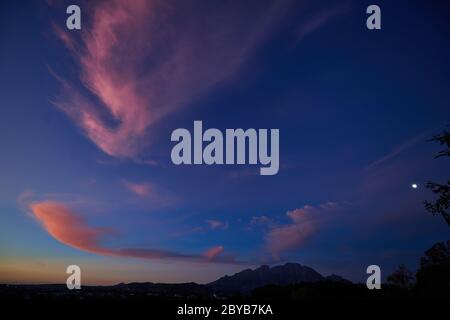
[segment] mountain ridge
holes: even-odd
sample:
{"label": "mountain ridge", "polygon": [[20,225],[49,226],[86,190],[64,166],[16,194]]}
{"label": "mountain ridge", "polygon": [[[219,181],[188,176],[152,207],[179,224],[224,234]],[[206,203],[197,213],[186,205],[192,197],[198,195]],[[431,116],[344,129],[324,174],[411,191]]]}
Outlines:
{"label": "mountain ridge", "polygon": [[323,276],[311,267],[305,266],[298,263],[285,263],[287,264],[270,267],[266,265],[263,265],[253,270],[251,269],[245,269],[231,276],[226,275],[216,280],[206,284],[206,286],[214,292],[228,293],[235,292],[249,292],[256,288],[268,285],[276,285],[283,286],[301,283],[311,283],[324,281],[341,282],[346,282],[350,283],[350,281],[334,274],[326,277]]}

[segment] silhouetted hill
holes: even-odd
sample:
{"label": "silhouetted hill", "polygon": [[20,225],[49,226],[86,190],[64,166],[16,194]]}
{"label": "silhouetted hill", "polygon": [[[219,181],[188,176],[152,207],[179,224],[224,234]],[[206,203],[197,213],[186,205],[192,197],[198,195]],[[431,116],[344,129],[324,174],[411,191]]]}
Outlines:
{"label": "silhouetted hill", "polygon": [[281,286],[300,283],[310,283],[323,281],[327,280],[332,281],[349,281],[335,275],[325,278],[313,269],[312,268],[295,263],[287,263],[284,265],[276,266],[271,268],[264,265],[254,270],[248,269],[242,271],[232,276],[225,276],[206,285],[213,291],[222,293],[241,292],[249,292],[256,288],[268,285],[277,285]]}

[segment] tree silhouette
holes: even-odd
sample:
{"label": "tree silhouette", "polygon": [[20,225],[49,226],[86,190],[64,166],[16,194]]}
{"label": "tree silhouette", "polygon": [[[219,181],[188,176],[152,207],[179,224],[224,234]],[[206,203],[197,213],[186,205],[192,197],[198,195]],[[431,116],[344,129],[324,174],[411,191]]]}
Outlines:
{"label": "tree silhouette", "polygon": [[426,251],[420,262],[420,268],[418,271],[416,276],[417,282],[416,288],[420,295],[428,297],[450,298],[450,239],[445,242],[439,242]]}
{"label": "tree silhouette", "polygon": [[[450,214],[449,210],[450,204],[450,178],[446,184],[442,184],[434,182],[428,182],[426,187],[430,189],[433,193],[438,195],[438,199],[433,203],[425,200],[425,205],[426,209],[434,215],[441,215],[450,227]],[[442,134],[434,136],[430,141],[439,142],[440,145],[446,145],[447,149],[439,151],[434,158],[446,157],[444,156],[450,157],[450,134],[448,131],[444,130]]]}
{"label": "tree silhouette", "polygon": [[427,250],[424,255],[421,259],[420,264],[421,268],[429,267],[434,266],[445,266],[450,267],[450,239],[445,242],[441,242],[437,243]]}
{"label": "tree silhouette", "polygon": [[413,285],[414,280],[414,276],[412,272],[403,264],[401,264],[397,270],[392,274],[387,277],[387,281],[391,284],[398,287],[405,289],[410,289]]}

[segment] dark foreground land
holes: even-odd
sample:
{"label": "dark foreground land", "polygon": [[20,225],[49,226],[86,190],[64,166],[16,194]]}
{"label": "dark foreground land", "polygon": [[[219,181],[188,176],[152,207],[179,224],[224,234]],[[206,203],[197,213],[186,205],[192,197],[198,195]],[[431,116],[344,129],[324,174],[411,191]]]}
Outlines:
{"label": "dark foreground land", "polygon": [[408,282],[409,275],[404,271],[398,273],[392,277],[390,284],[382,284],[381,289],[369,290],[365,284],[355,284],[337,275],[333,275],[325,277],[309,267],[294,263],[288,263],[281,266],[272,267],[262,266],[254,270],[246,269],[232,276],[226,276],[207,284],[185,283],[177,284],[147,283],[138,283],[120,284],[109,286],[83,286],[78,290],[69,290],[65,284],[43,285],[0,285],[0,300],[22,300],[95,301],[147,301],[151,300],[166,301],[239,301],[243,302],[260,301],[264,302],[283,301],[357,300],[361,301],[406,300],[450,300],[450,268],[446,266],[433,266],[418,274],[417,282]]}

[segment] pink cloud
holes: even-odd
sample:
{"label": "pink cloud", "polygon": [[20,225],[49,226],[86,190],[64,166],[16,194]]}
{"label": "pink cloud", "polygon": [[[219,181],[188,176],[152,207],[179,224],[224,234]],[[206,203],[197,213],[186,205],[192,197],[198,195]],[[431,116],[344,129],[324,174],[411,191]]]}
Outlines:
{"label": "pink cloud", "polygon": [[286,216],[290,218],[290,223],[284,225],[276,226],[270,229],[265,238],[267,248],[274,258],[278,259],[282,253],[299,247],[317,232],[324,222],[330,219],[328,214],[334,212],[338,207],[337,203],[329,202],[316,207],[306,205],[302,208],[295,209],[286,213]]}
{"label": "pink cloud", "polygon": [[302,245],[307,239],[313,235],[316,230],[315,224],[311,221],[306,220],[302,223],[294,223],[274,228],[268,233],[266,238],[268,251],[269,250],[275,258],[278,258],[280,253],[296,248]]}
{"label": "pink cloud", "polygon": [[212,260],[214,259],[221,254],[224,250],[225,249],[221,246],[216,246],[211,248],[205,252],[204,251],[204,255],[208,260]]}
{"label": "pink cloud", "polygon": [[124,180],[123,183],[126,189],[130,192],[142,199],[150,203],[154,206],[160,206],[164,207],[173,205],[177,203],[177,199],[172,195],[168,192],[162,188],[151,182],[146,181],[137,183]]}
{"label": "pink cloud", "polygon": [[235,74],[254,48],[262,41],[285,10],[284,6],[268,3],[255,6],[245,3],[233,6],[222,4],[204,4],[201,11],[182,3],[175,4],[162,1],[146,1],[142,0],[126,1],[112,0],[105,2],[95,2],[85,14],[92,13],[92,24],[84,23],[79,40],[76,33],[70,33],[55,27],[56,33],[72,54],[79,68],[79,78],[81,86],[68,83],[58,76],[63,86],[63,95],[54,103],[62,110],[79,126],[84,134],[105,153],[113,157],[139,159],[149,141],[149,132],[153,125],[169,114],[185,106],[218,83]]}
{"label": "pink cloud", "polygon": [[85,220],[64,204],[56,201],[42,201],[31,203],[29,206],[32,216],[36,218],[45,230],[55,239],[60,242],[73,248],[92,253],[101,255],[151,259],[174,258],[181,258],[196,261],[208,261],[213,260],[219,262],[225,262],[230,263],[230,260],[222,260],[216,258],[223,251],[223,247],[214,247],[210,249],[203,254],[187,254],[176,252],[156,249],[140,248],[110,248],[102,245],[101,241],[104,236],[115,234],[111,229],[97,227],[93,227],[87,224]]}
{"label": "pink cloud", "polygon": [[139,196],[146,197],[151,195],[154,194],[155,190],[155,186],[151,183],[147,182],[141,183],[134,183],[126,181],[125,180],[125,185],[128,189],[130,191]]}

